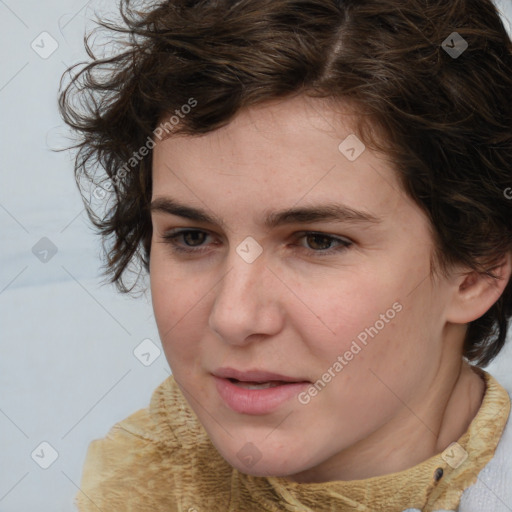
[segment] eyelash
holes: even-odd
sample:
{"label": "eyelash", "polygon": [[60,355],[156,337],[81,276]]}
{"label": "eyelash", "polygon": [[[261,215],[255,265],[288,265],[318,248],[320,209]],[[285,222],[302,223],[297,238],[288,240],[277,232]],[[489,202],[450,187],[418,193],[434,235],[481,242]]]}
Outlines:
{"label": "eyelash", "polygon": [[[300,249],[304,249],[311,254],[312,253],[316,256],[323,257],[328,256],[345,251],[352,245],[352,242],[320,232],[304,231],[295,239],[298,240],[310,236],[320,237],[327,240],[337,242],[341,244],[336,247],[325,250],[317,250],[309,249],[299,246],[294,246]],[[202,233],[208,235],[207,231],[188,229],[182,230],[174,230],[164,233],[162,237],[169,246],[173,252],[185,254],[199,254],[205,251],[203,249],[185,248],[178,245],[177,239],[182,236],[188,233]]]}

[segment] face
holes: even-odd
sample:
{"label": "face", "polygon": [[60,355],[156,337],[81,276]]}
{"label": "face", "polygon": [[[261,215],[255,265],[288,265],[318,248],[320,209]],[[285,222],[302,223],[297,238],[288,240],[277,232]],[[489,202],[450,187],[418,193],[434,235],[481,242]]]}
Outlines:
{"label": "face", "polygon": [[150,279],[154,312],[165,354],[178,384],[222,457],[240,471],[257,476],[279,476],[320,481],[337,476],[335,470],[355,456],[368,459],[389,455],[389,448],[410,424],[411,431],[418,427],[415,415],[404,416],[404,403],[418,408],[428,393],[442,359],[445,313],[450,288],[446,283],[429,279],[432,239],[426,217],[401,189],[391,164],[354,138],[353,117],[319,99],[297,98],[242,111],[228,126],[203,136],[175,136],[157,144],[154,150]]}

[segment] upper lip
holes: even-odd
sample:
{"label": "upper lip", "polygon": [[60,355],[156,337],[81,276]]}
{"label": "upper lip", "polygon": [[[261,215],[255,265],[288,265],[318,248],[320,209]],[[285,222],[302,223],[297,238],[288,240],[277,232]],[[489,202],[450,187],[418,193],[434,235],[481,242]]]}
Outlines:
{"label": "upper lip", "polygon": [[263,370],[256,370],[258,369],[241,371],[228,367],[222,367],[214,371],[212,375],[223,378],[230,378],[245,382],[266,382],[273,381],[296,382],[308,382],[307,379],[291,377]]}

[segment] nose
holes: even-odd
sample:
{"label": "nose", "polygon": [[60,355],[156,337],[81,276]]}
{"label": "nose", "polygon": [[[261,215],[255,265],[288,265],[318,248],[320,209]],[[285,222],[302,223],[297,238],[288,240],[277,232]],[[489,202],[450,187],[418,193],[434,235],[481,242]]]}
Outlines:
{"label": "nose", "polygon": [[276,335],[282,329],[283,321],[283,310],[281,301],[282,285],[271,270],[266,266],[265,250],[252,264],[246,261],[233,249],[229,257],[228,270],[213,291],[215,297],[209,318],[209,326],[225,342],[234,345],[246,345],[264,336]]}

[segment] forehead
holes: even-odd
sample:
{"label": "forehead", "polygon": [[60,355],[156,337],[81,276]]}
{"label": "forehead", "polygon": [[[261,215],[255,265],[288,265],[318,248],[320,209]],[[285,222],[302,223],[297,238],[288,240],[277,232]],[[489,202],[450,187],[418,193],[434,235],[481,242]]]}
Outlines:
{"label": "forehead", "polygon": [[[231,155],[237,153],[251,155],[263,148],[290,158],[301,148],[303,142],[310,140],[307,146],[313,154],[315,149],[320,152],[322,147],[312,146],[313,142],[319,143],[322,134],[324,144],[336,149],[339,142],[340,135],[354,133],[356,124],[359,118],[354,106],[329,99],[312,98],[303,95],[291,98],[270,101],[239,111],[227,125],[211,132],[195,136],[175,134],[157,143],[157,154],[164,146],[171,147],[185,144],[201,147],[203,153],[209,149],[216,153],[221,148],[226,155],[226,144],[230,145],[232,150]],[[316,135],[316,141],[310,138]]]}
{"label": "forehead", "polygon": [[266,104],[242,111],[227,126],[200,136],[175,135],[156,143],[153,158],[153,198],[166,195],[183,198],[197,206],[220,207],[227,204],[237,202],[264,208],[280,208],[312,203],[337,201],[355,209],[385,213],[396,207],[398,201],[408,201],[399,184],[396,173],[384,156],[366,148],[355,133],[357,116],[350,107],[325,100],[298,97],[288,100]]}

